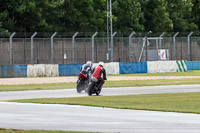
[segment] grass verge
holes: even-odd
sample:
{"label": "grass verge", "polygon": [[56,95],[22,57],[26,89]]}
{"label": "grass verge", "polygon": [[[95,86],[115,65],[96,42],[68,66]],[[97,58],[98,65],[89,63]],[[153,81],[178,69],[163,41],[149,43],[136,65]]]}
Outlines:
{"label": "grass verge", "polygon": [[[104,85],[104,88],[113,87],[134,87],[147,86],[151,86],[168,85],[174,85],[191,84],[200,84],[200,79],[196,78],[194,79],[175,79],[177,80],[171,79],[165,79],[147,80],[132,80],[114,81],[106,81]],[[69,89],[76,88],[76,84],[75,82],[71,82],[69,83],[60,83],[42,84],[37,84],[19,85],[0,85],[0,91],[20,91],[37,90],[47,90],[64,89]]]}
{"label": "grass verge", "polygon": [[0,133],[90,133],[88,132],[79,132],[65,131],[54,131],[40,130],[24,130],[10,129],[6,129],[0,128]]}
{"label": "grass verge", "polygon": [[143,110],[162,111],[173,112],[194,113],[200,113],[200,92],[193,92],[191,93],[179,93],[159,94],[148,94],[136,95],[116,96],[101,96],[95,97],[97,96],[87,97],[67,98],[48,98],[36,99],[16,100],[9,100],[12,102],[19,102],[34,103],[55,104],[60,104],[79,105],[92,106],[105,107],[123,109],[130,109]]}
{"label": "grass verge", "polygon": [[134,74],[125,74],[113,75],[109,75],[112,76],[200,76],[200,71],[198,70],[193,70],[195,71],[180,72],[174,72],[160,73],[148,73]]}

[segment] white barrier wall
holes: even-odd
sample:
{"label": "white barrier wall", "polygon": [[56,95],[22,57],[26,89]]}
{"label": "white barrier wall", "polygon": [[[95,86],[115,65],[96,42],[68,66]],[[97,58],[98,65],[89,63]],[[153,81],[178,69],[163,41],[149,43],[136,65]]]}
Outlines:
{"label": "white barrier wall", "polygon": [[186,72],[187,70],[187,66],[186,61],[182,60],[180,61],[176,61],[177,65],[177,72]]}
{"label": "white barrier wall", "polygon": [[36,64],[32,65],[28,65],[27,68],[27,77],[46,77],[55,76],[59,76],[58,64],[50,65],[52,64]]}
{"label": "white barrier wall", "polygon": [[[106,75],[116,74],[120,74],[119,69],[119,62],[113,62],[111,63],[104,63],[104,67],[106,71]],[[93,67],[96,67],[98,64],[99,63],[93,63]]]}
{"label": "white barrier wall", "polygon": [[147,64],[147,72],[150,73],[155,73],[170,72],[182,72],[187,71],[186,63],[183,61],[148,61]]}

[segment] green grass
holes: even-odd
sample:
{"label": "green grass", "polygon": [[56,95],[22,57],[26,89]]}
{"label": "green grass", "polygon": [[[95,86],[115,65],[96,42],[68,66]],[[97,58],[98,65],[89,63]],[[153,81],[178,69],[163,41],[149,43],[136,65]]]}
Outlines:
{"label": "green grass", "polygon": [[67,98],[47,98],[37,99],[17,100],[10,100],[13,102],[23,102],[34,103],[55,104],[63,104],[78,105],[93,106],[106,107],[124,109],[148,110],[157,111],[177,112],[192,113],[200,113],[200,92],[194,92],[190,93],[179,93],[159,94],[150,94],[136,95],[116,96],[97,96],[87,97]]}
{"label": "green grass", "polygon": [[[196,78],[194,79],[175,79],[177,80],[171,79],[166,79],[148,80],[132,80],[114,81],[106,81],[104,85],[104,88],[113,87],[134,87],[147,86],[151,86],[168,85],[173,85],[190,84],[200,84],[200,79]],[[69,83],[60,83],[42,84],[37,84],[19,85],[0,85],[0,91],[20,91],[37,90],[47,90],[64,89],[71,89],[76,88],[76,84],[75,82],[71,82]]]}
{"label": "green grass", "polygon": [[141,74],[143,73],[139,74],[126,74],[112,75],[109,76],[200,76],[200,71],[199,70],[195,70],[195,71],[180,72],[175,72],[161,73],[145,73]]}
{"label": "green grass", "polygon": [[34,90],[48,90],[63,89],[68,89],[75,88],[76,86],[75,82],[71,82],[69,83],[55,83],[39,84],[32,84],[16,85],[0,85],[0,91],[19,91]]}
{"label": "green grass", "polygon": [[53,131],[39,130],[22,130],[10,129],[6,129],[0,128],[0,133],[90,133],[88,132],[78,132],[64,131]]}

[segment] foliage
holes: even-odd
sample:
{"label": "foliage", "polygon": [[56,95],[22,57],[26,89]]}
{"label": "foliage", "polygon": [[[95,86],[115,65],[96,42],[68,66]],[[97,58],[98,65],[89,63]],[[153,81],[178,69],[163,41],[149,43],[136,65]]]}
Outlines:
{"label": "foliage", "polygon": [[[55,31],[60,32],[72,32],[76,31],[83,32],[106,32],[107,18],[107,0],[79,0],[78,2],[74,0],[44,0],[40,1],[30,0],[0,0],[0,32],[33,32],[38,31],[47,32],[51,32]],[[200,32],[200,0],[142,0],[144,1],[136,0],[112,0],[113,15],[113,31],[122,32],[130,32],[134,31],[138,32],[140,31],[142,32],[151,30],[155,32],[161,32],[166,31],[175,32],[187,32],[191,31]]]}

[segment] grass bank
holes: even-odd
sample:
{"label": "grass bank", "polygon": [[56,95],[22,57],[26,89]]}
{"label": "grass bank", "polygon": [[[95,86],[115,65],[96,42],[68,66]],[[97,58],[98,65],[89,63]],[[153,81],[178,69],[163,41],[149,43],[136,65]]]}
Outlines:
{"label": "grass bank", "polygon": [[[147,86],[151,86],[168,85],[174,85],[191,84],[200,84],[200,79],[196,78],[194,79],[175,79],[177,80],[171,79],[165,79],[147,80],[132,80],[114,81],[106,81],[104,85],[104,88],[113,87],[134,87]],[[64,89],[72,89],[76,87],[76,83],[75,82],[71,82],[69,83],[60,83],[42,84],[35,84],[17,85],[0,85],[0,91],[20,91],[37,90],[47,90]]]}
{"label": "grass bank", "polygon": [[126,74],[112,75],[113,76],[200,76],[200,71],[198,70],[193,70],[195,71],[180,72],[174,72],[160,73],[144,73],[142,74],[143,73],[139,74]]}
{"label": "grass bank", "polygon": [[0,128],[0,133],[90,133],[88,132],[79,132],[65,131],[53,131],[39,130],[24,130],[10,129],[6,129]]}
{"label": "grass bank", "polygon": [[136,95],[116,96],[101,96],[95,97],[97,96],[87,97],[66,98],[47,98],[37,99],[17,100],[10,100],[13,102],[23,102],[34,103],[55,104],[60,104],[79,105],[92,106],[105,107],[123,109],[128,109],[145,110],[160,111],[175,112],[192,113],[196,113],[200,114],[200,92],[194,92],[190,93],[179,93],[159,94],[148,94]]}

